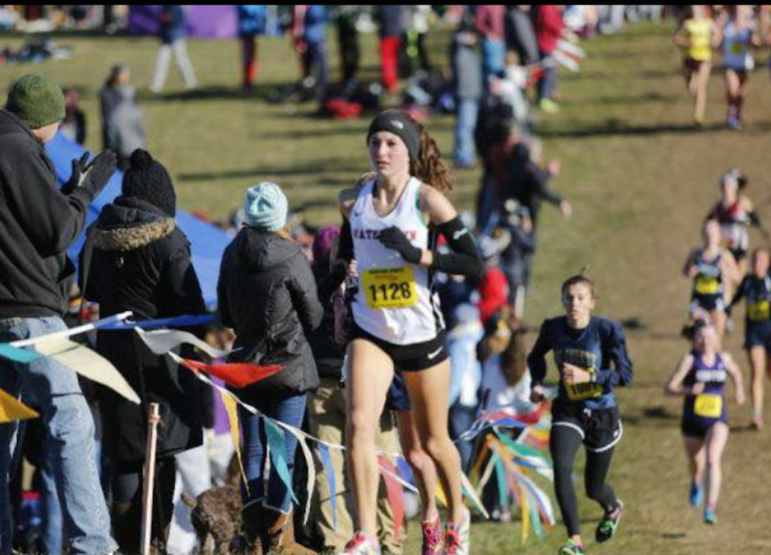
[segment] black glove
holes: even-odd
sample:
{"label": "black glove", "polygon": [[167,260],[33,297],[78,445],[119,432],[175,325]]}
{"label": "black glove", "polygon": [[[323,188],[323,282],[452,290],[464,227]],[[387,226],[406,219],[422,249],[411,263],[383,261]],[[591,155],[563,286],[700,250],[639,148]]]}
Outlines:
{"label": "black glove", "polygon": [[81,182],[88,167],[88,160],[90,156],[90,152],[85,152],[81,158],[72,160],[72,171],[70,179],[61,187],[61,192],[67,195],[71,194],[76,188],[80,186]]}
{"label": "black glove", "polygon": [[413,246],[402,230],[396,227],[391,227],[381,232],[378,239],[384,247],[394,250],[399,253],[406,262],[413,264],[419,264],[422,257],[422,249]]}
{"label": "black glove", "polygon": [[97,197],[114,173],[117,166],[117,158],[114,152],[108,150],[101,153],[92,160],[85,169],[85,174],[81,182],[81,187],[91,195],[92,199]]}

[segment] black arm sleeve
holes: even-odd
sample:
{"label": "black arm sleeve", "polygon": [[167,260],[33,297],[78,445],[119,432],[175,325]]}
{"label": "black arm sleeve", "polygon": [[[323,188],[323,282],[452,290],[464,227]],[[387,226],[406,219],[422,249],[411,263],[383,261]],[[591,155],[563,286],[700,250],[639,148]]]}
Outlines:
{"label": "black arm sleeve", "polygon": [[437,230],[444,236],[452,252],[445,254],[433,252],[433,262],[430,268],[452,275],[462,275],[473,281],[478,281],[483,273],[484,267],[482,259],[472,234],[463,224],[459,216],[450,221],[437,226]]}
{"label": "black arm sleeve", "polygon": [[352,232],[349,220],[345,217],[340,232],[338,254],[337,259],[344,261],[347,263],[353,260],[355,257]]}
{"label": "black arm sleeve", "polygon": [[348,269],[349,263],[355,258],[353,243],[352,233],[349,220],[344,218],[339,238],[338,251],[337,258],[329,274],[323,282],[319,284],[319,297],[322,302],[326,302],[337,289],[342,285],[348,273]]}
{"label": "black arm sleeve", "polygon": [[762,223],[758,214],[754,211],[753,211],[748,214],[749,222],[750,220],[750,225],[757,227],[762,227]]}

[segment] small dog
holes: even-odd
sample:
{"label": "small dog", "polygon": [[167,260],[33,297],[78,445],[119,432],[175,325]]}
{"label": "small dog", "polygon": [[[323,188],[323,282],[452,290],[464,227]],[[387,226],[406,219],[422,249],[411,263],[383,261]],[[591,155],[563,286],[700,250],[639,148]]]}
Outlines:
{"label": "small dog", "polygon": [[242,501],[239,487],[240,473],[237,462],[234,456],[228,470],[227,481],[225,485],[211,488],[194,499],[183,493],[182,498],[183,502],[191,508],[191,522],[198,537],[200,548],[200,553],[210,553],[212,540],[214,544],[214,554],[229,554],[234,543],[240,543],[242,538]]}

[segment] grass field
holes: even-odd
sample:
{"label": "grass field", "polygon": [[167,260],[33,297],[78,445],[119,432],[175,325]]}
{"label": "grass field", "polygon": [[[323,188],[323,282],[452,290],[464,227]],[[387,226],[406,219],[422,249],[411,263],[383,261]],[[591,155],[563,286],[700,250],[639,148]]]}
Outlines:
{"label": "grass field", "polygon": [[[707,529],[687,503],[688,480],[679,431],[679,401],[662,397],[663,383],[687,346],[677,335],[686,315],[689,285],[679,272],[688,250],[699,242],[699,223],[718,195],[717,180],[728,167],[739,166],[751,177],[749,192],[767,221],[771,218],[771,182],[767,178],[771,138],[771,89],[767,70],[755,71],[746,108],[746,130],[737,133],[724,129],[723,79],[716,72],[711,82],[706,129],[694,132],[690,124],[691,105],[679,74],[679,56],[669,40],[670,28],[639,27],[585,44],[590,55],[580,74],[563,77],[563,113],[544,119],[540,128],[547,156],[561,159],[564,170],[554,186],[574,203],[575,216],[566,222],[551,208],[545,208],[528,320],[533,327],[559,310],[558,287],[563,278],[587,265],[599,284],[601,314],[636,325],[627,332],[636,371],[635,387],[620,393],[626,436],[618,448],[610,479],[628,508],[619,537],[603,547],[588,543],[591,553],[684,555],[771,553],[771,432],[748,432],[749,408],[731,406],[732,435],[724,457],[724,486],[717,527]],[[263,100],[266,88],[295,80],[297,68],[287,40],[274,39],[261,45],[261,88],[251,96],[238,90],[238,45],[234,42],[193,42],[189,48],[203,88],[194,94],[181,92],[181,78],[172,71],[166,96],[142,95],[152,153],[169,167],[175,178],[182,207],[224,216],[240,203],[244,189],[260,179],[274,179],[287,189],[292,206],[306,206],[308,220],[315,224],[335,222],[335,193],[367,168],[362,136],[367,122],[334,123],[314,118],[312,105],[271,105]],[[91,126],[87,145],[97,151],[99,138],[96,93],[111,65],[124,60],[133,66],[137,85],[148,84],[157,43],[149,39],[63,38],[60,43],[73,49],[73,59],[39,67],[63,83],[79,87]],[[519,545],[519,523],[507,525],[479,524],[472,528],[474,554],[520,553],[527,554],[554,553],[564,537],[558,526],[545,541]],[[478,171],[458,174],[455,203],[469,208],[477,187]],[[450,150],[453,119],[440,116],[428,124],[446,153]],[[591,537],[601,510],[581,502],[586,537]],[[0,69],[0,94],[12,79],[27,71],[29,67],[4,67]],[[738,332],[728,339],[728,349],[740,360],[749,378]],[[367,42],[366,73],[376,75],[375,43]],[[444,34],[432,40],[434,60],[444,62]],[[418,552],[416,533],[412,532],[407,554]]]}

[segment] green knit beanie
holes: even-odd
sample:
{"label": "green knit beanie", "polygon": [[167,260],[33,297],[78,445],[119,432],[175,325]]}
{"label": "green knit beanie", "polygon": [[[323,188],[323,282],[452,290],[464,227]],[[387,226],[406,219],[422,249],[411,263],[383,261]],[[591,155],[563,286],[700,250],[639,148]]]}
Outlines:
{"label": "green knit beanie", "polygon": [[54,123],[62,121],[65,116],[65,101],[62,89],[59,85],[41,73],[32,73],[19,78],[12,86],[9,92],[6,109],[15,115],[32,129],[40,129]]}

